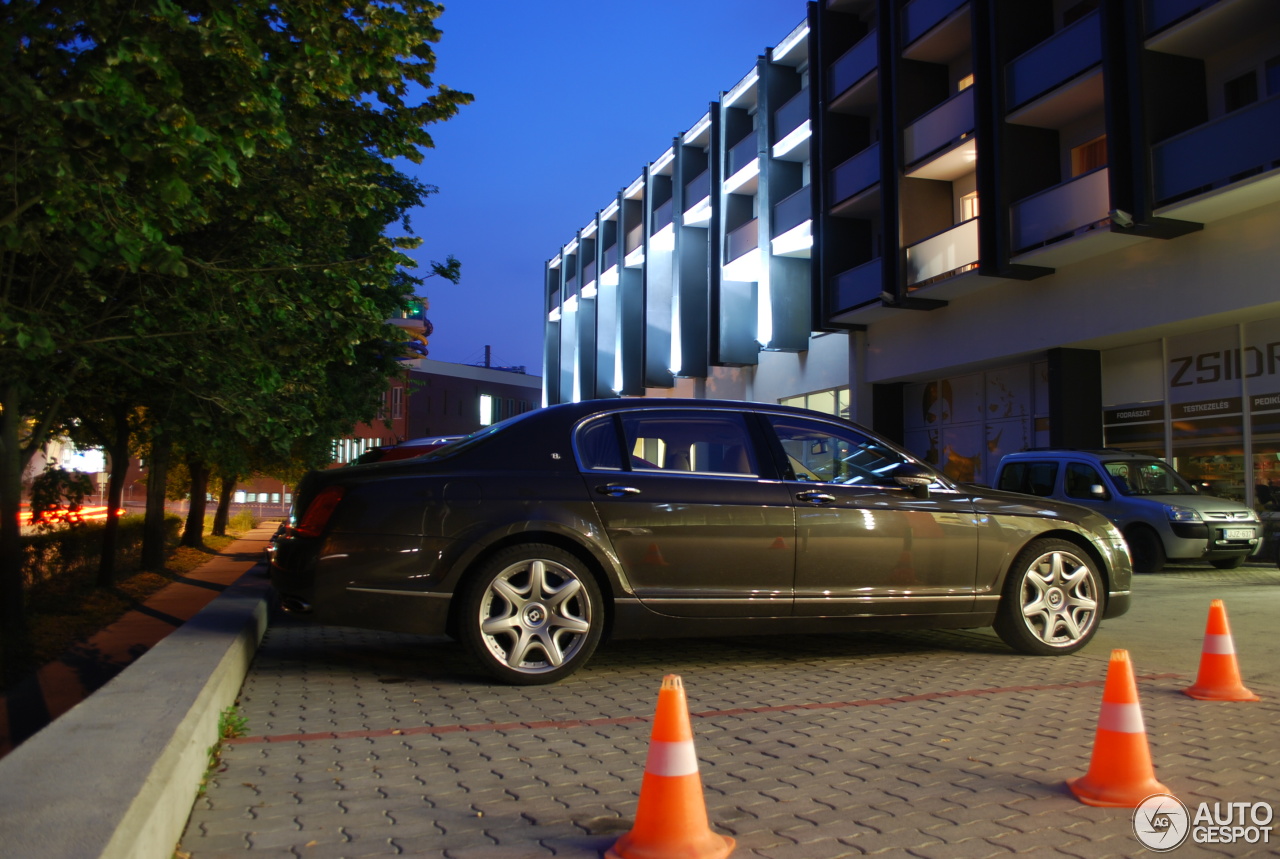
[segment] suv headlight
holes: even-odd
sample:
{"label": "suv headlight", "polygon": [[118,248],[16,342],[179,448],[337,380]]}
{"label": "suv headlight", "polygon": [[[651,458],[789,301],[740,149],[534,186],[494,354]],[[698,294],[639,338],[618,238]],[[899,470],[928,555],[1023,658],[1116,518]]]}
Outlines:
{"label": "suv headlight", "polygon": [[1201,521],[1201,517],[1197,510],[1189,508],[1173,505],[1165,505],[1165,509],[1169,520],[1173,522],[1197,522]]}

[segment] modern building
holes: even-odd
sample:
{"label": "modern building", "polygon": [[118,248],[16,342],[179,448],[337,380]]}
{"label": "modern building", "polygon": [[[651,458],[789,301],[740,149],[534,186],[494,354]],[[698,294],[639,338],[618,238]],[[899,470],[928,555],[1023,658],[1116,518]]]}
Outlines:
{"label": "modern building", "polygon": [[558,250],[546,266],[545,400],[551,402],[614,396],[691,396],[793,402],[842,414],[883,431],[961,480],[989,481],[1002,454],[1032,446],[1117,447],[1155,453],[1226,494],[1263,506],[1280,469],[1280,4],[1265,0],[825,0],[796,6],[802,20],[733,85]]}

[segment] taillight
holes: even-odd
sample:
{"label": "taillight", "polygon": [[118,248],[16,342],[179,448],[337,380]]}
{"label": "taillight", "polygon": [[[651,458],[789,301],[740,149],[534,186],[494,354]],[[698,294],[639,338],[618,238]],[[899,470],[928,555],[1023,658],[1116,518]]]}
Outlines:
{"label": "taillight", "polygon": [[339,486],[330,486],[321,491],[311,503],[302,518],[301,522],[294,530],[295,535],[307,537],[318,537],[323,530],[340,500],[345,492],[345,487]]}

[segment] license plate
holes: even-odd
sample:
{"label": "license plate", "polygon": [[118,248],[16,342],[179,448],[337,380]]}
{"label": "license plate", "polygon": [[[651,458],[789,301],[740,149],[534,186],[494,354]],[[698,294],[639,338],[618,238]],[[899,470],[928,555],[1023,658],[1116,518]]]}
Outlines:
{"label": "license plate", "polygon": [[1238,528],[1234,529],[1224,529],[1224,539],[1233,540],[1248,540],[1254,538],[1254,533],[1253,529],[1243,528]]}

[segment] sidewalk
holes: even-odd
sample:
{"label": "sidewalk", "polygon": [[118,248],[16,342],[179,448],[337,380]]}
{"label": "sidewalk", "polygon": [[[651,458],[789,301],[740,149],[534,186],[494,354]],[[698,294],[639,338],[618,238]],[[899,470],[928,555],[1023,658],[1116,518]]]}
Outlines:
{"label": "sidewalk", "polygon": [[179,627],[250,570],[262,559],[264,550],[275,529],[275,524],[263,525],[237,540],[197,569],[178,578],[112,624],[86,640],[75,643],[60,659],[48,664],[4,694],[0,694],[0,758],[93,693]]}

